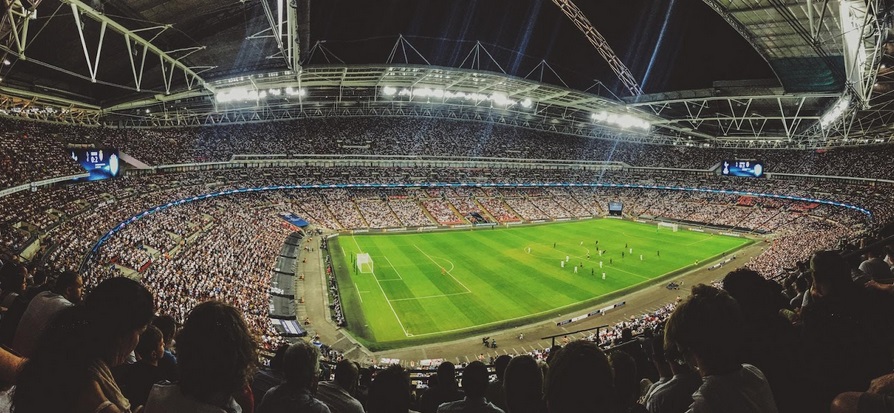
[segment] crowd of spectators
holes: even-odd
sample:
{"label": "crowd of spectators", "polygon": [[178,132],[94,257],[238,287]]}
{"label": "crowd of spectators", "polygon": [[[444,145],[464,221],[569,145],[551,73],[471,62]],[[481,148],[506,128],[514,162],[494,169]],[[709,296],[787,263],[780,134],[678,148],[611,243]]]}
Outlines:
{"label": "crowd of spectators", "polygon": [[882,164],[894,154],[890,145],[865,146],[812,151],[806,150],[751,150],[649,145],[636,143],[601,140],[485,123],[454,120],[381,118],[330,118],[194,128],[178,128],[151,130],[137,129],[106,129],[85,135],[93,142],[118,148],[152,165],[229,160],[234,154],[342,154],[501,157],[529,159],[568,159],[592,161],[619,161],[634,166],[652,166],[678,168],[707,169],[724,159],[757,159],[765,161],[769,172],[892,179],[893,173],[872,166]]}
{"label": "crowd of spectators", "polygon": [[59,176],[69,176],[84,173],[77,162],[69,157],[65,146],[68,135],[63,134],[55,127],[50,127],[46,124],[4,118],[0,120],[0,189],[16,186]]}
{"label": "crowd of spectators", "polygon": [[[847,176],[874,179],[894,179],[894,173],[883,167],[894,151],[890,145],[872,145],[822,150],[750,150],[651,145],[586,138],[484,123],[452,120],[381,118],[332,118],[206,127],[150,129],[87,128],[3,119],[0,128],[7,131],[0,135],[0,189],[53,177],[70,175],[83,172],[69,156],[66,145],[113,147],[151,165],[161,165],[230,160],[235,155],[271,155],[288,157],[301,154],[454,156],[465,158],[485,157],[582,161],[615,161],[638,167],[684,168],[706,170],[715,166],[723,159],[763,159],[767,172],[827,176]],[[409,175],[430,178],[430,174]]]}

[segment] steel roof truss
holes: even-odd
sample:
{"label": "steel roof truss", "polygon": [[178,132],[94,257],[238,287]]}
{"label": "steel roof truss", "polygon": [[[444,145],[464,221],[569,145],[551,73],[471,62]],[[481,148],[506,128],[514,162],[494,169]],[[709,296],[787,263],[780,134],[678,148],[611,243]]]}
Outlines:
{"label": "steel roof truss", "polygon": [[71,6],[73,16],[87,64],[89,74],[92,82],[96,84],[96,75],[99,67],[99,63],[101,55],[103,42],[108,22],[102,19],[101,23],[99,39],[95,55],[95,61],[91,63],[91,57],[84,34],[84,24],[80,18],[80,13],[77,5],[73,3],[69,5]]}

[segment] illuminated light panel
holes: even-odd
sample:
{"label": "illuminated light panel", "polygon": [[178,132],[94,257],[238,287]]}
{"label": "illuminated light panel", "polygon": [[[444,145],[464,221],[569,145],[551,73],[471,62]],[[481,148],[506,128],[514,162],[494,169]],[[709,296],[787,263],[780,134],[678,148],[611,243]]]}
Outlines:
{"label": "illuminated light panel", "polygon": [[592,113],[591,118],[594,122],[608,124],[621,127],[622,129],[639,128],[637,129],[649,130],[652,125],[648,122],[631,115],[619,115],[603,111],[598,113]]}
{"label": "illuminated light panel", "polygon": [[517,105],[526,109],[532,107],[534,102],[530,98],[526,98],[520,101],[508,97],[505,93],[499,92],[488,94],[468,92],[455,92],[438,88],[403,88],[399,90],[390,86],[383,86],[381,90],[382,95],[390,97],[396,95],[401,97],[416,98],[457,99],[461,99],[472,102],[476,102],[488,101],[498,106],[509,107]]}

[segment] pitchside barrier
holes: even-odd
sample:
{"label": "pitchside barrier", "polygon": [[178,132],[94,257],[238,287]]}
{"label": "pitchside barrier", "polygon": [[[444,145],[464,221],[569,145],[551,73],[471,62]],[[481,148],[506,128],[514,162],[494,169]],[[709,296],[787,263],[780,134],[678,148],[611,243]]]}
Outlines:
{"label": "pitchside barrier", "polygon": [[626,305],[626,301],[622,301],[622,302],[599,309],[588,312],[588,313],[577,316],[570,319],[564,320],[556,323],[557,326],[563,326],[568,324],[586,319],[591,317],[604,315],[605,313],[614,309],[619,308]]}

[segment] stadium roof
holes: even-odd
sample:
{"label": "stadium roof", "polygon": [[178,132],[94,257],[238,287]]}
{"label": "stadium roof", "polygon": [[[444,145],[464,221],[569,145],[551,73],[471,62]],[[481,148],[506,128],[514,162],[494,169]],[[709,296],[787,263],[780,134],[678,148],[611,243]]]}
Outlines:
{"label": "stadium roof", "polygon": [[[585,129],[586,115],[629,111],[652,123],[656,142],[687,139],[712,145],[813,147],[888,140],[888,83],[875,77],[885,62],[889,23],[883,1],[758,0],[677,0],[656,5],[647,0],[606,3],[577,1],[580,11],[604,37],[646,94],[633,97],[576,25],[557,7],[568,0],[494,0],[473,3],[415,1],[303,0],[183,1],[17,0],[0,27],[7,65],[0,66],[0,111],[30,106],[36,117],[87,123],[125,119],[136,124],[196,124],[212,119],[264,119],[310,115],[305,106],[312,103],[314,113],[342,115],[394,109],[433,110],[435,101],[383,95],[381,88],[430,88],[469,93],[477,90],[532,100],[537,107],[532,114],[497,106],[440,101],[447,117],[478,112],[490,120],[510,114],[515,118],[566,125],[569,133]],[[299,105],[259,102],[254,108],[218,104],[211,98],[217,90],[246,85],[258,91],[279,88],[307,89]],[[36,108],[41,102],[55,108],[38,114]],[[842,109],[840,95],[850,104]]]}

